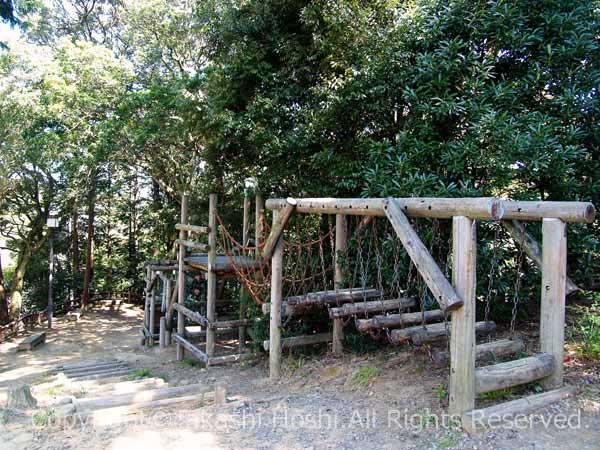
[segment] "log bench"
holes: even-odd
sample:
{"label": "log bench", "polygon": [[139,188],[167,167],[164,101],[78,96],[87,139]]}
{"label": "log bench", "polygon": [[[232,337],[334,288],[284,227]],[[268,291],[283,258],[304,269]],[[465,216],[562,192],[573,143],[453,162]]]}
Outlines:
{"label": "log bench", "polygon": [[46,332],[41,332],[27,337],[21,342],[20,342],[18,346],[17,351],[27,351],[35,349],[38,346],[45,343],[46,337]]}

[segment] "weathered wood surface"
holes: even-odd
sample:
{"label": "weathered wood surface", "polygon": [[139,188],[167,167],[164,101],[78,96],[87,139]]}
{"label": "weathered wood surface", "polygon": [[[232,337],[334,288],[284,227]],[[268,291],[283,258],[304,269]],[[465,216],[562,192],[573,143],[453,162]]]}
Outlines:
{"label": "weathered wood surface", "polygon": [[[209,247],[208,256],[207,289],[207,318],[209,323],[215,322],[216,318],[217,282],[217,276],[215,268],[217,260],[216,246],[217,242],[217,194],[209,194],[209,213],[208,224],[210,231],[208,238]],[[215,353],[216,339],[215,329],[210,327],[207,331],[206,342],[206,353],[208,357],[212,357]]]}
{"label": "weathered wood surface", "polygon": [[409,256],[438,303],[443,310],[450,311],[459,308],[463,305],[463,300],[457,293],[437,264],[420,238],[411,225],[403,211],[400,203],[396,200],[392,200],[387,203],[386,214]]}
{"label": "weathered wood surface", "polygon": [[[511,221],[502,221],[502,225],[504,226],[511,236],[519,245],[523,244],[523,248],[525,252],[538,267],[541,270],[543,270],[543,259],[542,250],[539,244],[531,234],[527,232],[523,223],[516,220]],[[580,291],[580,289],[567,275],[566,280],[566,296]]]}
{"label": "weathered wood surface", "polygon": [[378,315],[368,319],[360,319],[356,321],[357,330],[362,333],[368,332],[373,330],[391,328],[389,329],[422,323],[423,317],[426,323],[440,321],[444,319],[444,312],[438,309],[436,310],[425,311],[423,315],[421,312],[391,314],[387,315]]}
{"label": "weathered wood surface", "polygon": [[17,351],[26,351],[35,349],[36,347],[45,343],[46,337],[46,332],[42,332],[31,335],[27,337],[22,341],[18,344]]}
{"label": "weathered wood surface", "polygon": [[251,319],[235,319],[233,320],[227,320],[211,322],[207,325],[209,329],[224,329],[238,327],[244,326],[242,327],[251,326],[254,321]]}
{"label": "weathered wood surface", "polygon": [[368,314],[378,312],[382,312],[410,307],[414,307],[417,301],[413,298],[400,298],[398,299],[379,300],[363,301],[365,302],[358,301],[354,303],[347,303],[339,307],[333,307],[329,309],[329,317],[333,319],[353,316],[357,314]]}
{"label": "weathered wood surface", "polygon": [[[207,318],[199,313],[191,310],[179,303],[174,304],[174,309],[178,312],[182,314],[200,325],[208,327],[209,323]],[[184,332],[184,330],[181,331]],[[179,333],[179,328],[178,331]]]}
{"label": "weathered wood surface", "polygon": [[[557,218],[570,223],[590,223],[594,221],[596,212],[594,205],[588,202],[519,201],[515,201],[493,198],[412,198],[364,198],[311,198],[297,199],[296,212],[301,213],[340,214],[357,215],[385,216],[385,204],[389,199],[398,202],[405,214],[411,217],[449,218],[460,216],[483,220],[526,220],[539,221],[545,218]],[[273,210],[284,208],[286,199],[269,199],[266,203],[266,207]]]}
{"label": "weathered wood surface", "polygon": [[[407,328],[390,330],[390,341],[395,344],[411,341],[415,345],[422,345],[425,343],[446,338],[446,335],[451,333],[450,322],[449,320],[447,331],[444,323],[435,323],[427,325],[425,329],[421,326],[416,326]],[[479,334],[489,333],[495,330],[496,326],[494,322],[489,321],[487,322],[482,321],[475,324],[475,332]]]}
{"label": "weathered wood surface", "polygon": [[[525,349],[523,341],[519,339],[502,339],[476,345],[475,352],[476,361],[494,361],[499,358],[515,354]],[[432,359],[434,366],[440,368],[446,366],[450,361],[450,353],[446,350],[439,349],[432,351]]]}
{"label": "weathered wood surface", "polygon": [[172,339],[174,340],[186,350],[190,352],[193,356],[202,362],[207,363],[208,359],[207,355],[193,344],[177,333],[172,335]]}
{"label": "weathered wood surface", "polygon": [[7,409],[14,409],[18,410],[31,409],[37,407],[37,400],[34,398],[28,385],[20,384],[21,385],[13,386],[9,387],[7,393],[7,403],[6,405]]}
{"label": "weathered wood surface", "polygon": [[342,318],[333,318],[332,347],[332,351],[333,355],[337,356],[341,356],[343,353],[343,347],[344,335],[343,328],[344,324]]}
{"label": "weathered wood surface", "polygon": [[265,260],[270,259],[274,251],[275,247],[279,241],[288,222],[296,207],[296,201],[292,198],[288,198],[286,201],[286,206],[280,210],[276,220],[274,220],[270,235],[268,237],[265,243],[262,251],[262,255]]}
{"label": "weathered wood surface", "polygon": [[185,231],[194,233],[199,234],[205,234],[209,233],[209,228],[204,226],[200,226],[188,224],[181,224],[181,223],[175,225],[175,229],[179,231]]}
{"label": "weathered wood surface", "polygon": [[234,363],[244,361],[255,358],[255,354],[247,352],[249,353],[243,353],[227,355],[210,357],[208,360],[207,367],[226,364]]}
{"label": "weathered wood surface", "polygon": [[[177,303],[173,303],[174,308],[177,305],[182,307],[185,302],[186,293],[185,272],[185,264],[186,250],[183,245],[178,245],[178,265],[177,280],[176,284],[177,288]],[[183,224],[188,224],[188,196],[184,193],[181,200],[180,223]],[[177,321],[177,332],[179,335],[183,335],[185,330],[185,320],[183,312],[178,310]],[[176,361],[182,361],[184,357],[184,345],[177,341],[176,350]],[[188,231],[181,229],[183,230],[179,230],[179,239],[186,240],[188,235]],[[170,319],[167,327],[171,328]]]}
{"label": "weathered wood surface", "polygon": [[[283,276],[283,240],[277,239],[271,259],[271,287],[270,300],[271,306],[269,328],[269,372],[270,380],[274,381],[280,378],[281,372],[281,353],[282,349],[281,338],[281,332],[282,318],[281,314],[282,298]],[[273,229],[278,220],[280,211],[273,211]]]}
{"label": "weathered wood surface", "polygon": [[545,353],[541,353],[534,356],[478,368],[475,371],[475,385],[477,394],[485,393],[528,383],[546,377],[551,374],[555,367],[555,362],[552,355]]}
{"label": "weathered wood surface", "polygon": [[380,290],[369,288],[364,289],[360,288],[349,288],[336,290],[321,291],[310,293],[304,295],[287,297],[285,301],[288,305],[299,306],[303,306],[341,302],[370,299],[376,297],[380,297],[384,294]]}
{"label": "weathered wood surface", "polygon": [[566,275],[567,259],[567,246],[566,223],[556,219],[544,219],[542,224],[543,244],[543,260],[540,317],[540,350],[552,356],[554,360],[554,367],[552,373],[540,384],[547,389],[560,387],[563,382],[563,375],[565,312]]}
{"label": "weathered wood surface", "polygon": [[75,399],[73,403],[77,412],[82,411],[109,408],[164,399],[169,398],[180,397],[184,395],[197,394],[205,394],[209,392],[205,384],[195,384],[183,386],[162,388],[137,392],[111,395],[109,396]]}
{"label": "weathered wood surface", "polygon": [[197,250],[206,252],[210,250],[210,245],[193,241],[186,239],[178,239],[174,241],[176,244],[181,245],[185,247],[190,248]]}
{"label": "weathered wood surface", "polygon": [[[281,339],[281,346],[282,350],[300,346],[311,345],[329,342],[331,342],[334,335],[330,332],[327,333],[322,333],[309,335],[299,336],[290,337]],[[263,347],[267,352],[270,347],[270,341],[266,339],[263,343]]]}

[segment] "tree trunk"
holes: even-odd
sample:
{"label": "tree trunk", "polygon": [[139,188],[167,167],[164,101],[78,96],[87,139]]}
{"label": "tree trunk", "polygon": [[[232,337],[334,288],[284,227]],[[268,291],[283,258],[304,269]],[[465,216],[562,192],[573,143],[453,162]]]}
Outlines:
{"label": "tree trunk", "polygon": [[22,305],[22,292],[24,285],[24,278],[26,273],[26,269],[29,263],[31,256],[31,249],[29,244],[25,243],[18,257],[18,262],[14,274],[11,287],[10,306],[9,315],[11,320],[18,318],[20,314]]}
{"label": "tree trunk", "polygon": [[86,255],[86,262],[84,276],[84,281],[81,307],[82,311],[85,311],[88,305],[90,297],[90,288],[93,275],[94,263],[94,233],[95,211],[97,192],[97,181],[98,173],[96,168],[92,175],[91,185],[88,194],[88,217],[87,232]]}
{"label": "tree trunk", "polygon": [[74,203],[72,217],[72,233],[71,237],[72,257],[72,280],[73,300],[79,299],[81,294],[80,277],[81,267],[79,245],[78,221],[79,219],[78,215],[77,204]]}
{"label": "tree trunk", "polygon": [[7,299],[4,279],[2,266],[1,255],[0,253],[0,324],[3,324],[9,321],[9,315]]}

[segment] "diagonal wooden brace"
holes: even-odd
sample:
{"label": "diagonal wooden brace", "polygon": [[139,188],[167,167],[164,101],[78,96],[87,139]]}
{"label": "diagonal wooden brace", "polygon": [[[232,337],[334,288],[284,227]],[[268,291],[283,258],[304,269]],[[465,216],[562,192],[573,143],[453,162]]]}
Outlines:
{"label": "diagonal wooden brace", "polygon": [[411,225],[408,219],[402,210],[400,203],[394,199],[387,199],[384,205],[384,210],[394,229],[418,271],[433,294],[441,308],[446,311],[454,310],[459,308],[463,305],[463,301],[456,292],[439,267]]}
{"label": "diagonal wooden brace", "polygon": [[281,211],[265,243],[262,254],[264,260],[269,260],[274,252],[277,243],[282,235],[286,225],[296,208],[297,201],[291,197],[286,200],[286,206]]}

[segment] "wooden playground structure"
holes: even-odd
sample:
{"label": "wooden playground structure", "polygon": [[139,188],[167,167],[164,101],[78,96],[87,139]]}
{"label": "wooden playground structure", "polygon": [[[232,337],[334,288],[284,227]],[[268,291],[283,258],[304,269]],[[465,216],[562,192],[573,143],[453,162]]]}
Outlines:
{"label": "wooden playground structure", "polygon": [[[449,348],[436,352],[433,358],[439,365],[450,364],[449,395],[449,413],[462,417],[463,427],[497,414],[524,414],[572,394],[574,389],[563,387],[563,356],[566,295],[579,289],[567,276],[567,252],[566,229],[568,223],[592,223],[596,217],[594,205],[584,202],[515,201],[493,198],[468,198],[270,199],[263,203],[262,197],[257,196],[254,246],[248,244],[250,199],[244,201],[244,229],[241,244],[230,237],[217,214],[215,195],[210,195],[208,227],[188,225],[187,198],[182,199],[178,260],[147,264],[144,339],[148,344],[158,337],[162,348],[174,340],[177,345],[177,359],[181,361],[185,350],[208,365],[238,361],[251,356],[245,349],[247,327],[251,324],[241,302],[238,318],[219,321],[216,317],[217,278],[237,278],[246,294],[262,305],[262,312],[269,315],[269,339],[262,344],[269,353],[269,370],[272,381],[281,377],[281,350],[295,346],[331,342],[333,354],[343,353],[344,325],[353,317],[358,332],[371,334],[384,333],[390,343],[420,345],[446,340]],[[519,279],[516,284],[510,338],[478,343],[475,337],[493,332],[497,326],[489,318],[489,294],[483,321],[476,320],[477,221],[491,221],[507,232],[520,248],[517,271],[526,254],[541,271],[541,306],[539,354],[489,365],[476,366],[488,356],[505,357],[522,351],[523,343],[513,335],[519,291]],[[548,391],[483,409],[475,409],[476,395],[537,381]],[[447,263],[444,267],[420,237],[416,219],[448,222]],[[184,307],[186,272],[201,272],[207,281],[206,316]],[[281,336],[286,324],[314,310],[324,311],[332,329],[298,336]],[[329,230],[315,240],[306,239],[298,225],[287,241],[283,234],[293,217],[316,216],[329,217]],[[410,295],[399,276],[400,251],[410,262],[408,278],[420,276],[423,291],[428,290],[436,305],[426,308],[423,300]],[[238,329],[239,352],[227,355],[215,355],[216,331]],[[383,245],[369,247],[366,264],[362,248],[366,241],[360,234],[369,229],[369,243],[378,237],[376,221],[391,228]],[[193,344],[185,325],[185,318],[200,325],[206,338],[204,351]],[[524,224],[530,221],[541,221],[542,247],[527,232]],[[264,206],[273,213],[271,231],[265,239]],[[393,270],[384,273],[381,267],[386,255],[393,255]],[[188,239],[190,234],[208,234],[208,244]],[[225,241],[223,254],[217,254],[218,227]],[[177,311],[177,332],[171,332],[173,313]],[[189,255],[186,249],[198,249],[207,253]],[[351,219],[356,222],[352,237],[348,230]],[[349,276],[348,264],[354,264],[354,276]],[[155,294],[159,283],[163,286],[160,298]],[[421,312],[408,312],[420,304]],[[389,253],[382,253],[381,247],[386,245]],[[323,251],[329,242],[331,251]],[[376,267],[375,273],[368,273],[371,267]]]}

